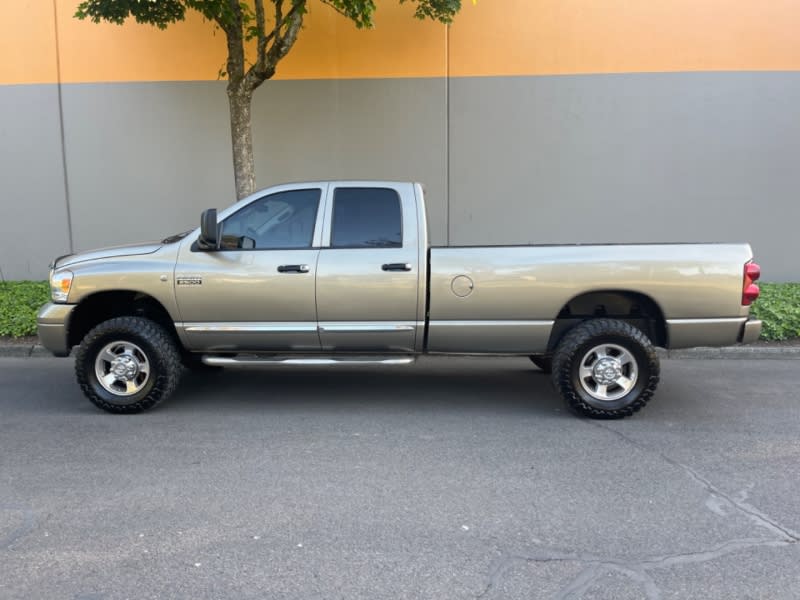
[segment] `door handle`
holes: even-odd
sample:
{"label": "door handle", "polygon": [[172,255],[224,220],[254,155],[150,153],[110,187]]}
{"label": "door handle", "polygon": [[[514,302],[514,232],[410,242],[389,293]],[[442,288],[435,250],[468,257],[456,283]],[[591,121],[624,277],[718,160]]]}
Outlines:
{"label": "door handle", "polygon": [[277,268],[278,272],[283,273],[295,272],[298,273],[309,273],[309,266],[305,264],[300,264],[298,265],[282,265]]}
{"label": "door handle", "polygon": [[411,271],[412,267],[410,263],[388,263],[382,265],[382,271]]}

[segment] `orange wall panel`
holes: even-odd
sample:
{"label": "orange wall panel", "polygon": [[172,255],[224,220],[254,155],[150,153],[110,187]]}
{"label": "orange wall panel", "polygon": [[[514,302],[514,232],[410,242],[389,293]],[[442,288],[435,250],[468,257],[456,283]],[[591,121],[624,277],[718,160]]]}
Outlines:
{"label": "orange wall panel", "polygon": [[444,77],[446,73],[446,29],[444,25],[414,18],[412,4],[399,5],[397,0],[381,0],[375,16],[375,27],[370,30],[359,30],[349,21],[331,9],[312,0],[303,30],[295,48],[278,68],[277,79],[375,78],[386,77]]}
{"label": "orange wall panel", "polygon": [[749,70],[800,70],[800,0],[770,0],[764,3],[745,0],[480,0],[475,7],[465,6],[450,31],[450,74],[454,76],[684,71]]}
{"label": "orange wall panel", "polygon": [[164,30],[130,20],[121,26],[107,23],[96,24],[87,20],[82,21],[73,17],[78,0],[58,0],[59,38],[62,82],[89,82],[182,80],[207,80],[216,78],[218,71],[224,64],[226,54],[224,33],[214,31],[212,24],[203,20],[196,12],[188,11],[186,21],[177,23]]}
{"label": "orange wall panel", "polygon": [[[380,0],[374,30],[357,30],[350,22],[316,0],[309,0],[309,13],[294,49],[278,67],[277,79],[377,78],[382,77],[442,77],[448,73],[448,34],[450,76],[738,70],[800,70],[800,0],[772,0],[760,3],[743,0],[493,0],[463,1],[463,8],[449,32],[439,24],[413,19],[413,5],[392,0]],[[61,79],[66,82],[214,80],[225,61],[225,36],[191,10],[188,19],[163,31],[130,21],[123,26],[78,21],[73,16],[79,0],[5,0],[0,6],[0,84],[55,82],[58,78],[55,33],[58,26]]]}
{"label": "orange wall panel", "polygon": [[[122,26],[103,23],[97,24],[72,18],[77,0],[63,0],[59,6],[59,32],[61,43],[62,78],[64,82],[170,80],[213,80],[225,61],[226,52],[224,32],[214,30],[214,26],[194,12],[187,13],[187,20],[162,30],[130,21]],[[441,76],[445,75],[445,27],[439,24],[413,19],[413,7],[408,4],[400,6],[396,1],[383,2],[376,15],[376,27],[371,30],[359,30],[349,21],[328,7],[312,0],[303,28],[292,51],[279,65],[276,79],[309,79]]]}
{"label": "orange wall panel", "polygon": [[54,12],[53,0],[4,0],[0,5],[0,83],[18,84],[51,83],[58,81],[57,69]]}

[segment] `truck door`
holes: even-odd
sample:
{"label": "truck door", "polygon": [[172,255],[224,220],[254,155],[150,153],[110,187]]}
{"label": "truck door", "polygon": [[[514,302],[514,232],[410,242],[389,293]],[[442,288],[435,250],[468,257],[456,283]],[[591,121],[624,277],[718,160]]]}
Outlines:
{"label": "truck door", "polygon": [[419,264],[418,226],[413,186],[409,184],[382,184],[375,186],[340,184],[329,189],[324,232],[317,270],[317,308],[322,349],[328,351],[413,352],[418,329],[418,295],[420,271]]}
{"label": "truck door", "polygon": [[181,326],[191,349],[210,351],[319,351],[315,294],[315,274],[322,232],[322,202],[327,185],[317,187],[312,185],[301,189],[280,189],[252,202],[220,220],[220,248],[215,251],[201,251],[188,240],[181,249],[175,271],[176,295],[182,319]]}

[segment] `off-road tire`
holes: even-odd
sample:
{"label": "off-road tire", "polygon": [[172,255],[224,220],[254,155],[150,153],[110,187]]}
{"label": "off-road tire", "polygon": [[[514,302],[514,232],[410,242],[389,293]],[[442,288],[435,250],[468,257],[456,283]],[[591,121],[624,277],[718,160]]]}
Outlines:
{"label": "off-road tire", "polygon": [[[630,416],[644,407],[652,397],[659,381],[660,367],[655,349],[648,337],[639,329],[623,321],[612,319],[592,319],[584,322],[570,330],[559,343],[553,355],[552,383],[571,410],[579,415],[597,419],[618,419]],[[615,344],[624,348],[634,356],[638,370],[637,381],[629,392],[618,400],[608,401],[595,399],[583,389],[578,376],[581,361],[593,347],[605,343]]]}
{"label": "off-road tire", "polygon": [[533,355],[529,357],[532,363],[538,367],[541,371],[547,374],[552,373],[552,368],[553,360],[551,356]]}
{"label": "off-road tire", "polygon": [[[181,357],[175,341],[160,325],[146,318],[127,316],[110,319],[96,326],[84,337],[76,353],[75,366],[76,377],[83,392],[94,405],[108,412],[118,414],[129,414],[138,413],[152,408],[169,397],[174,391],[179,383],[181,372]],[[133,395],[122,398],[111,393],[102,387],[95,372],[95,363],[98,353],[108,344],[115,341],[127,341],[136,344],[146,356],[150,364],[150,374],[143,388]]]}

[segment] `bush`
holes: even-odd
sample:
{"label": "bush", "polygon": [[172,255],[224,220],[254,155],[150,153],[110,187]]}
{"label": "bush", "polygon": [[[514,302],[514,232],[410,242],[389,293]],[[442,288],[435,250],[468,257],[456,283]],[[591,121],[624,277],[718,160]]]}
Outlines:
{"label": "bush", "polygon": [[791,338],[800,337],[800,283],[758,283],[762,293],[753,305],[751,313],[764,322],[761,338],[768,340],[783,340]]}
{"label": "bush", "polygon": [[18,337],[36,334],[36,316],[39,308],[49,300],[49,286],[47,282],[27,281],[16,281],[14,282],[0,282],[0,336]]}

